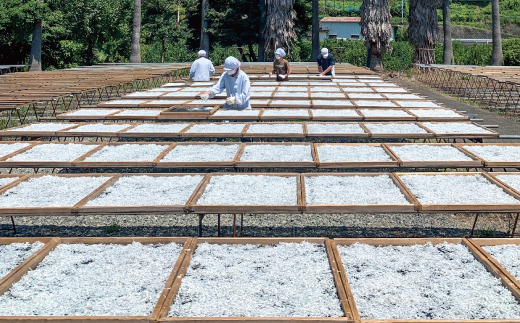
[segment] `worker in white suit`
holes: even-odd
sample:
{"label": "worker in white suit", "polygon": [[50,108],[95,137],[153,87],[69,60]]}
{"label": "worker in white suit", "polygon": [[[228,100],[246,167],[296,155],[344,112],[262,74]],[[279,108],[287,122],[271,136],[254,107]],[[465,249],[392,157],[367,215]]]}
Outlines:
{"label": "worker in white suit", "polygon": [[211,76],[215,74],[215,69],[211,61],[206,58],[207,54],[203,49],[198,52],[198,59],[194,61],[191,67],[190,71],[189,78],[195,81],[209,81]]}
{"label": "worker in white suit", "polygon": [[225,59],[224,66],[225,73],[220,78],[217,84],[216,84],[208,91],[201,95],[202,100],[212,98],[217,94],[221,94],[225,89],[227,95],[226,102],[223,108],[228,109],[251,109],[250,101],[251,93],[251,89],[249,77],[240,68],[240,62],[236,57],[231,56]]}

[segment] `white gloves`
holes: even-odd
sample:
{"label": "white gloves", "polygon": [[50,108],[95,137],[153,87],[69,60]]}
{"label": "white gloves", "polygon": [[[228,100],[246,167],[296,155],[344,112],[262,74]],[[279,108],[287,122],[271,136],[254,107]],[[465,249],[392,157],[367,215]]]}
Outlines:
{"label": "white gloves", "polygon": [[226,100],[226,104],[229,105],[234,105],[236,101],[236,97],[232,96],[234,97],[227,97]]}
{"label": "white gloves", "polygon": [[209,99],[209,94],[205,93],[204,93],[200,95],[201,100],[205,101]]}

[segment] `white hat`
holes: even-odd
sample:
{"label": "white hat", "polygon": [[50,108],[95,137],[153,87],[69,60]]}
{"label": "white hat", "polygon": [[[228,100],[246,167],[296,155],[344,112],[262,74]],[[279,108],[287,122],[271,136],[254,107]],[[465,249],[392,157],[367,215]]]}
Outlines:
{"label": "white hat", "polygon": [[223,69],[227,71],[236,69],[236,68],[240,67],[240,61],[236,58],[232,56],[227,57],[225,60]]}
{"label": "white hat", "polygon": [[206,54],[206,51],[202,50],[201,49],[198,53],[198,57],[200,57],[204,56],[205,58]]}
{"label": "white hat", "polygon": [[329,52],[327,48],[322,48],[321,51],[322,56],[323,55],[327,55]]}
{"label": "white hat", "polygon": [[278,48],[275,52],[275,54],[277,54],[281,56],[281,57],[285,57],[286,55],[286,53],[283,48]]}

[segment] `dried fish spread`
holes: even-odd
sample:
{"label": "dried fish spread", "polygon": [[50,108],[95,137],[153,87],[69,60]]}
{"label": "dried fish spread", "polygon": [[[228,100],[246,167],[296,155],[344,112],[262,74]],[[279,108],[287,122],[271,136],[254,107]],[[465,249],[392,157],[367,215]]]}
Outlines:
{"label": "dried fish spread", "polygon": [[[358,93],[359,92],[363,92],[370,93],[374,92],[374,90],[368,87],[358,86],[356,87],[342,87],[342,90],[348,94],[350,94],[350,92]],[[345,83],[339,85],[346,86],[350,86],[353,84],[348,83],[349,84]]]}
{"label": "dried fish spread", "polygon": [[436,145],[428,145],[425,144],[421,145],[401,145],[390,146],[393,152],[403,161],[471,161],[474,160],[456,148],[449,145],[444,145],[440,146]]}
{"label": "dried fish spread", "polygon": [[436,133],[492,133],[488,130],[480,127],[470,123],[456,123],[452,122],[446,123],[431,123],[427,122],[423,124],[424,126]]}
{"label": "dried fish spread", "polygon": [[193,192],[202,179],[202,175],[186,176],[125,176],[118,179],[116,183],[107,188],[100,196],[88,202],[85,206],[147,206],[170,205],[185,205]]}
{"label": "dried fish spread", "polygon": [[397,100],[393,101],[400,105],[400,107],[409,108],[439,108],[441,107],[437,104],[429,101],[424,100],[422,101],[400,101]]}
{"label": "dried fish spread", "polygon": [[463,146],[463,148],[471,152],[481,158],[487,161],[520,161],[520,146],[516,146],[498,145],[485,145],[481,146],[475,145],[469,145],[467,146]]}
{"label": "dried fish spread", "polygon": [[345,100],[312,100],[313,106],[335,106],[339,107],[344,106],[352,107],[353,105],[351,101]]}
{"label": "dried fish spread", "polygon": [[364,115],[368,117],[412,117],[411,115],[403,110],[395,109],[361,109],[360,112]]}
{"label": "dried fish spread", "polygon": [[283,124],[251,124],[247,132],[248,133],[303,133],[303,129],[301,124],[287,124],[281,123]]}
{"label": "dried fish spread", "polygon": [[144,123],[146,124],[141,124],[133,128],[126,132],[136,132],[151,133],[155,132],[160,133],[177,133],[184,129],[185,128],[191,124],[158,124]]}
{"label": "dried fish spread", "polygon": [[127,124],[110,124],[92,123],[94,124],[89,124],[83,125],[73,129],[68,130],[67,132],[117,132],[129,127],[131,125]]}
{"label": "dried fish spread", "polygon": [[383,87],[381,88],[374,88],[377,92],[382,93],[405,93],[409,92],[407,90],[402,88]]}
{"label": "dried fish spread", "polygon": [[509,245],[486,246],[481,247],[498,261],[512,276],[518,280],[520,280],[520,245],[508,244]]}
{"label": "dried fish spread", "polygon": [[214,123],[210,124],[196,124],[185,132],[189,133],[241,133],[245,125],[237,123]]}
{"label": "dried fish spread", "polygon": [[377,101],[377,100],[372,101],[368,100],[357,100],[359,101],[354,101],[358,107],[397,107],[395,104],[390,101],[385,100],[381,100]]}
{"label": "dried fish spread", "polygon": [[15,152],[30,145],[29,143],[13,143],[11,144],[0,144],[0,157],[3,157]]}
{"label": "dried fish spread", "polygon": [[258,116],[261,110],[250,109],[236,110],[219,109],[219,110],[214,113],[213,116],[254,116],[254,117]]}
{"label": "dried fish spread", "polygon": [[318,156],[321,162],[363,162],[386,161],[393,161],[386,151],[381,146],[359,145],[360,146],[340,145],[317,145]]}
{"label": "dried fish spread", "polygon": [[338,246],[339,251],[361,319],[420,319],[424,320],[475,319],[520,319],[520,306],[512,294],[501,284],[500,280],[491,275],[480,262],[476,260],[465,246],[458,244],[445,244],[433,245],[429,243],[423,245],[401,246],[372,246],[361,244],[346,246]]}
{"label": "dried fish spread", "polygon": [[307,129],[309,134],[343,134],[362,133],[366,132],[361,128],[359,124],[354,123],[350,124],[322,123],[307,123]]}
{"label": "dried fish spread", "polygon": [[510,174],[512,175],[495,175],[498,179],[515,190],[518,191],[520,191],[520,175],[516,175]]}
{"label": "dried fish spread", "polygon": [[154,92],[137,92],[126,95],[122,98],[125,98],[130,97],[128,98],[135,97],[150,97],[154,98],[159,96],[163,94],[164,93],[154,91],[158,89],[153,89]]}
{"label": "dried fish spread", "polygon": [[326,251],[322,245],[303,243],[281,243],[277,245],[221,245],[202,243],[197,246],[186,274],[183,278],[178,294],[169,312],[169,317],[339,317],[344,316],[335,286]]}
{"label": "dried fish spread", "polygon": [[[493,184],[482,175],[413,175],[404,175],[400,177],[404,183],[422,204],[507,204],[511,203],[513,204],[520,203],[520,201],[505,192],[498,186]],[[476,194],[476,192],[485,192],[485,194]]]}
{"label": "dried fish spread", "polygon": [[5,129],[8,131],[25,131],[30,132],[28,131],[39,132],[53,132],[58,131],[75,126],[78,124],[70,123],[35,123],[20,128],[12,129]]}
{"label": "dried fish spread", "polygon": [[247,145],[244,150],[240,159],[240,161],[253,161],[278,162],[313,161],[310,145],[275,145],[264,144],[260,145]]}
{"label": "dried fish spread", "polygon": [[254,175],[216,175],[211,177],[210,181],[197,203],[199,205],[297,205],[297,199],[296,176],[291,176],[286,177],[278,176]]}
{"label": "dried fish spread", "polygon": [[288,106],[309,106],[311,105],[311,101],[309,100],[273,100],[270,104],[270,106],[275,106],[279,107]]}
{"label": "dried fish spread", "polygon": [[327,93],[325,92],[319,93],[313,92],[315,93],[311,93],[311,98],[345,98],[345,97],[344,93],[338,92],[331,92]]}
{"label": "dried fish spread", "polygon": [[40,144],[20,154],[18,154],[8,159],[8,161],[72,161],[82,156],[91,150],[97,147],[97,145],[75,144],[71,143],[65,144],[56,144]]}
{"label": "dried fish spread", "polygon": [[306,92],[283,92],[277,91],[274,95],[275,99],[277,97],[291,97],[304,99],[308,98],[308,93]]}
{"label": "dried fish spread", "polygon": [[4,192],[0,197],[0,208],[31,207],[72,207],[110,178],[106,176],[89,176],[67,177],[46,175],[44,176],[31,178]]}
{"label": "dried fish spread", "polygon": [[383,96],[379,94],[367,93],[349,93],[348,96],[352,99],[384,99],[384,97]]}
{"label": "dried fish spread", "polygon": [[415,124],[399,123],[366,123],[364,124],[370,132],[375,133],[426,133],[428,132]]}
{"label": "dried fish spread", "polygon": [[160,162],[205,162],[228,161],[233,161],[236,154],[240,146],[238,145],[217,145],[213,144],[199,145],[191,145],[178,145],[165,156]]}
{"label": "dried fish spread", "polygon": [[410,112],[420,117],[447,117],[460,118],[464,116],[462,116],[456,112],[452,110],[446,109],[409,109],[409,113]]}
{"label": "dried fish spread", "polygon": [[113,101],[103,102],[103,104],[112,105],[138,105],[147,102],[146,100],[111,100]]}
{"label": "dried fish spread", "polygon": [[0,315],[15,316],[150,316],[153,310],[182,248],[179,244],[172,243],[163,245],[145,245],[135,242],[129,245],[75,244],[60,244],[33,270],[29,272],[7,292],[0,297]]}
{"label": "dried fish spread", "polygon": [[37,251],[42,248],[44,244],[40,242],[33,243],[22,243],[0,244],[0,280],[8,274],[19,265]]}
{"label": "dried fish spread", "polygon": [[169,146],[165,145],[147,144],[124,144],[122,145],[109,145],[96,152],[85,159],[88,162],[93,161],[102,162],[131,161],[135,162],[144,161],[152,161]]}
{"label": "dried fish spread", "polygon": [[349,109],[313,109],[312,112],[313,117],[336,117],[334,116],[341,117],[360,117],[360,116],[355,110]]}
{"label": "dried fish spread", "polygon": [[286,116],[305,117],[309,117],[309,113],[307,109],[266,109],[263,114],[262,117],[277,116]]}
{"label": "dried fish spread", "polygon": [[157,116],[164,110],[160,110],[146,109],[147,110],[142,109],[128,109],[123,111],[116,114],[114,115],[117,116]]}
{"label": "dried fish spread", "polygon": [[0,187],[2,187],[11,183],[20,178],[18,177],[0,177]]}
{"label": "dried fish spread", "polygon": [[408,100],[423,100],[424,98],[420,96],[412,94],[385,94],[386,97],[391,100],[397,99]]}
{"label": "dried fish spread", "polygon": [[311,176],[305,177],[305,185],[306,201],[308,205],[329,205],[333,204],[356,205],[385,204],[411,204],[389,176],[388,175],[374,176],[331,176],[325,175],[323,176]]}
{"label": "dried fish spread", "polygon": [[75,112],[71,112],[63,114],[61,115],[72,116],[104,116],[115,113],[116,112],[120,110],[114,109],[80,109],[78,110],[73,111]]}

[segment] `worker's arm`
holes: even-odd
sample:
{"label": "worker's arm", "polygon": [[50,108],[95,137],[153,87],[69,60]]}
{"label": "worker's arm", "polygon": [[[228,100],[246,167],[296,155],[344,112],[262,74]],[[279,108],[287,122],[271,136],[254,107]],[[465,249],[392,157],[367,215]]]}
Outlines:
{"label": "worker's arm", "polygon": [[217,94],[219,94],[223,92],[225,88],[225,85],[223,81],[224,76],[225,78],[226,72],[224,72],[217,82],[210,90],[205,92],[205,93],[209,95],[210,98],[212,98]]}
{"label": "worker's arm", "polygon": [[319,64],[318,66],[318,70],[320,74],[324,71],[323,70],[321,66]]}
{"label": "worker's arm", "polygon": [[242,73],[243,77],[241,77],[242,90],[241,92],[236,94],[236,99],[235,103],[239,106],[244,106],[245,102],[249,100],[251,96],[251,92],[250,81],[248,76]]}
{"label": "worker's arm", "polygon": [[209,61],[210,68],[209,69],[209,74],[210,76],[214,75],[215,71],[215,69],[211,61]]}
{"label": "worker's arm", "polygon": [[326,70],[320,73],[321,75],[325,75],[326,74],[330,71],[331,71],[334,65],[330,65]]}

